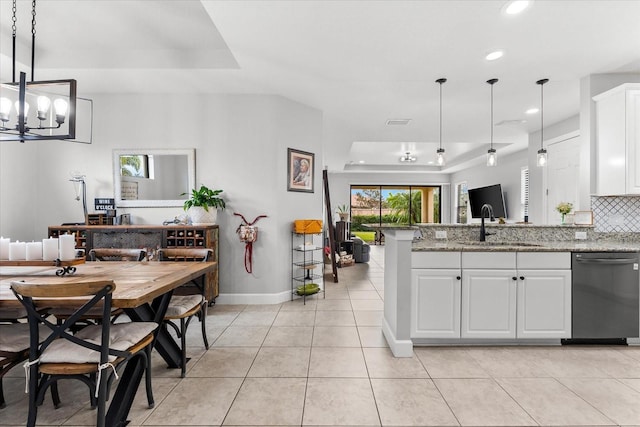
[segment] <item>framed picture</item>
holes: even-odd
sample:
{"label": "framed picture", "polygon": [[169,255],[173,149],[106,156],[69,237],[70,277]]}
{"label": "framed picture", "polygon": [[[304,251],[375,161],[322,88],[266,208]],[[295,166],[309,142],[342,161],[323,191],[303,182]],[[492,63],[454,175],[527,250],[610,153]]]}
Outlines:
{"label": "framed picture", "polygon": [[288,149],[287,154],[288,174],[288,178],[287,191],[314,192],[314,154],[289,148]]}
{"label": "framed picture", "polygon": [[593,212],[589,210],[590,211],[575,211],[574,214],[574,224],[577,225],[592,225],[593,223]]}

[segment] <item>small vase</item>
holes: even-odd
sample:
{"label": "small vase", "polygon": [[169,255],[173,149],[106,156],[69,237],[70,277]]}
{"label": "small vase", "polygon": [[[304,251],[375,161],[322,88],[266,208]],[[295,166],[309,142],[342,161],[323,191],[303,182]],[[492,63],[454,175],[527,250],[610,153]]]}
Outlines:
{"label": "small vase", "polygon": [[561,225],[566,225],[565,220],[565,215],[567,214],[562,213],[561,216]]}

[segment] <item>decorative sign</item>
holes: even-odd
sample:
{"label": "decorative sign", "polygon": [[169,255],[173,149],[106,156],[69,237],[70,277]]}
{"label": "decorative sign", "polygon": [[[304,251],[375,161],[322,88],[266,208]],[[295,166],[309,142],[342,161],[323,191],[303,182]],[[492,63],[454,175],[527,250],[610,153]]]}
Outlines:
{"label": "decorative sign", "polygon": [[121,196],[122,200],[138,200],[138,182],[121,181]]}
{"label": "decorative sign", "polygon": [[115,209],[115,199],[113,198],[95,198],[94,201],[94,206],[96,211],[102,211],[111,210]]}

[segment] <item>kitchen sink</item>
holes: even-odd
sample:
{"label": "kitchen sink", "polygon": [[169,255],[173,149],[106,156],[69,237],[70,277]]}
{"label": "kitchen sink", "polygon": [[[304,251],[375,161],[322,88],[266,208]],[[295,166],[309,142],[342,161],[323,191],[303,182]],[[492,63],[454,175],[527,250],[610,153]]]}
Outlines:
{"label": "kitchen sink", "polygon": [[487,241],[483,242],[479,241],[459,241],[458,243],[463,245],[476,246],[500,246],[523,247],[538,247],[543,246],[535,243],[523,242],[495,242]]}

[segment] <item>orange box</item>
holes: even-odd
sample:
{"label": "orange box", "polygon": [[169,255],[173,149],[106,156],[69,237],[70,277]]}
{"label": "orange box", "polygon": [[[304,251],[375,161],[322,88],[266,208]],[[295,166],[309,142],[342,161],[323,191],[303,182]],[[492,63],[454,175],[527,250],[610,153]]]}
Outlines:
{"label": "orange box", "polygon": [[302,234],[302,233],[309,234],[317,234],[322,232],[322,220],[314,219],[303,219],[299,220],[294,220],[294,232]]}

